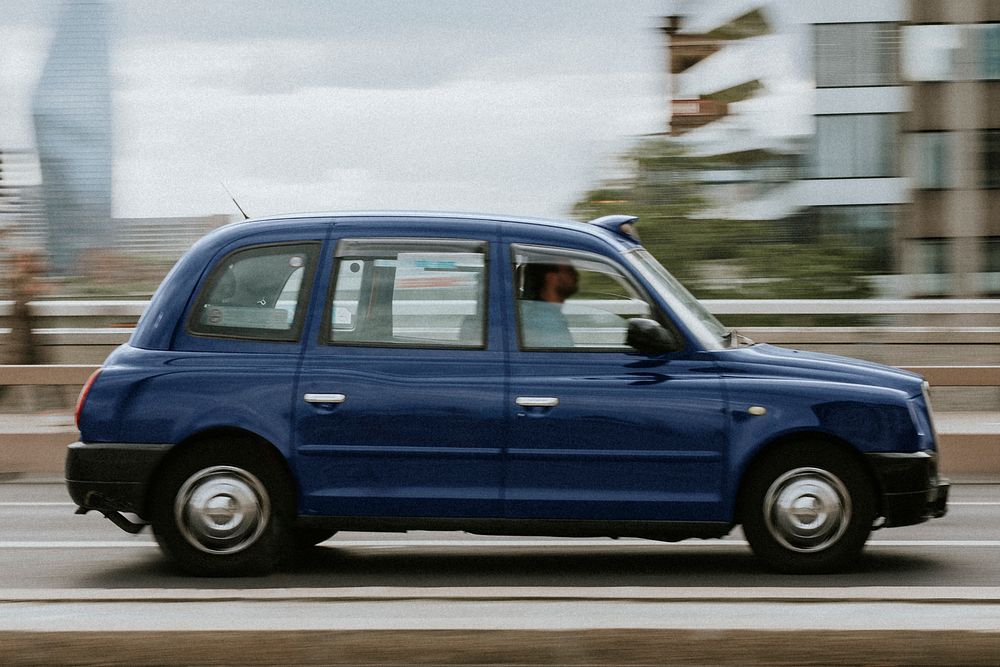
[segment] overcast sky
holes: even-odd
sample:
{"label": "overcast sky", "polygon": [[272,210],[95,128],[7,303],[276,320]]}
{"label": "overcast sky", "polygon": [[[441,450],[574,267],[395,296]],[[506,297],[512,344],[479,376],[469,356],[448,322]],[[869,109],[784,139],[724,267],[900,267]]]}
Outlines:
{"label": "overcast sky", "polygon": [[[661,20],[671,6],[670,0],[436,0],[128,1],[114,2],[113,61],[115,144],[114,210],[117,216],[191,215],[234,211],[219,181],[225,181],[251,216],[288,211],[401,208],[480,211],[563,217],[577,197],[606,174],[614,157],[643,134],[664,131],[667,120],[667,82]],[[53,0],[0,0],[0,148],[32,147],[30,97],[43,65],[59,4]]]}

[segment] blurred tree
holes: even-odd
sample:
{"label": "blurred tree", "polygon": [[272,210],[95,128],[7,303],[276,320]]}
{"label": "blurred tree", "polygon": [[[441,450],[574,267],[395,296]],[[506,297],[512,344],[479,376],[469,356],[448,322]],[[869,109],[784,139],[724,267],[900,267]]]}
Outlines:
{"label": "blurred tree", "polygon": [[822,236],[810,228],[796,232],[795,225],[808,225],[807,221],[761,221],[723,220],[702,217],[711,207],[700,172],[718,166],[707,160],[688,155],[677,142],[665,137],[646,138],[623,158],[628,174],[587,193],[572,209],[574,217],[585,220],[621,212],[640,216],[639,233],[646,248],[700,298],[866,298],[872,291],[865,277],[865,252],[837,236]]}

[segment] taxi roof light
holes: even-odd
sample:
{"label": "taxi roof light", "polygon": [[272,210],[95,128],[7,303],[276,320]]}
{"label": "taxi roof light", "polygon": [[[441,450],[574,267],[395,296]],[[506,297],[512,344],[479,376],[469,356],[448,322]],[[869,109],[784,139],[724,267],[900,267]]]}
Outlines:
{"label": "taxi roof light", "polygon": [[637,226],[638,216],[626,215],[610,215],[591,220],[590,224],[598,226],[635,241],[640,242],[636,227]]}

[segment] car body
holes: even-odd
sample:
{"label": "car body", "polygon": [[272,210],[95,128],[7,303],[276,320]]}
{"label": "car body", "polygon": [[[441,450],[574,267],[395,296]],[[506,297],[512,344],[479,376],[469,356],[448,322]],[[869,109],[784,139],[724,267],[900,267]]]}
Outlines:
{"label": "car body", "polygon": [[[948,483],[937,476],[937,447],[926,384],[917,374],[857,360],[753,344],[719,324],[638,242],[631,216],[611,216],[587,223],[466,214],[353,213],[291,216],[234,223],[206,235],[176,264],[153,297],[129,342],[115,350],[82,392],[77,417],[82,440],[70,446],[66,464],[67,488],[81,511],[98,510],[129,531],[150,522],[162,547],[189,573],[216,575],[267,572],[295,545],[314,545],[338,530],[388,531],[450,529],[487,534],[641,537],[662,540],[721,537],[741,523],[754,552],[772,567],[794,573],[842,569],[860,552],[872,528],[914,524],[945,513]],[[561,304],[542,303],[531,283],[543,280],[569,293]],[[556,319],[532,332],[543,309]],[[569,333],[550,334],[563,321]]]}

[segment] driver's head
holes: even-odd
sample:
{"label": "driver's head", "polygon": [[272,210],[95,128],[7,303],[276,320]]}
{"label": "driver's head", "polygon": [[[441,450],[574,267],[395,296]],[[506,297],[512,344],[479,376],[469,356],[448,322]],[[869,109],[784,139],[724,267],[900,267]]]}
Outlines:
{"label": "driver's head", "polygon": [[525,265],[523,298],[561,303],[578,291],[578,271],[571,264],[547,263],[533,263]]}

